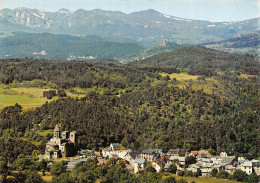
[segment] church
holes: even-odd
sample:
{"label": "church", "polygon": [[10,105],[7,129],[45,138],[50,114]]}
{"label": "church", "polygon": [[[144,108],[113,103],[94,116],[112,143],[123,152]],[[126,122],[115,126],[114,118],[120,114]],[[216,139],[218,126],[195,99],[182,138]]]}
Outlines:
{"label": "church", "polygon": [[53,136],[50,140],[46,145],[45,154],[45,158],[48,159],[64,158],[73,156],[77,154],[77,132],[75,131],[70,132],[70,133],[67,131],[63,131],[61,135],[60,130],[60,129],[58,125],[56,125],[54,131]]}

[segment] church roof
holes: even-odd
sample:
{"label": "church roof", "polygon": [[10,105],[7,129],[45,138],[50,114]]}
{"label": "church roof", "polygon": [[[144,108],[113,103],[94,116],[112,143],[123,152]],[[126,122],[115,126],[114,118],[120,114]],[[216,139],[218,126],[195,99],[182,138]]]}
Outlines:
{"label": "church roof", "polygon": [[59,132],[60,130],[58,124],[57,124],[54,129],[54,132]]}

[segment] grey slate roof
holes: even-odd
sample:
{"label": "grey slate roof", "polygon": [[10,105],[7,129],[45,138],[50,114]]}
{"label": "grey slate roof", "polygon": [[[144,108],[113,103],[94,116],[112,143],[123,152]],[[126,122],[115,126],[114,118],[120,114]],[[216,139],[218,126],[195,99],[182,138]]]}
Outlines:
{"label": "grey slate roof", "polygon": [[260,161],[254,160],[252,162],[253,167],[260,167]]}
{"label": "grey slate roof", "polygon": [[197,158],[207,158],[206,154],[200,153],[202,154],[197,155]]}
{"label": "grey slate roof", "polygon": [[230,158],[226,157],[225,158],[224,157],[220,163],[223,164],[227,164],[225,165],[229,164],[232,164],[234,162],[234,158]]}
{"label": "grey slate roof", "polygon": [[136,159],[140,153],[141,152],[129,152],[130,157],[134,159]]}
{"label": "grey slate roof", "polygon": [[150,149],[148,150],[144,150],[140,153],[145,154],[150,154],[150,155],[154,154],[154,151]]}
{"label": "grey slate roof", "polygon": [[181,162],[185,162],[185,157],[173,156],[171,156],[169,160],[174,161],[176,159],[180,161]]}
{"label": "grey slate roof", "polygon": [[145,159],[138,158],[140,159],[136,159],[135,162],[136,163],[140,164],[144,164],[145,163]]}
{"label": "grey slate roof", "polygon": [[243,157],[244,159],[251,160],[253,159],[253,156],[250,154],[243,154],[238,156],[239,157]]}
{"label": "grey slate roof", "polygon": [[232,149],[225,149],[227,150],[223,150],[222,152],[226,152],[228,156],[232,156],[235,155],[235,151]]}

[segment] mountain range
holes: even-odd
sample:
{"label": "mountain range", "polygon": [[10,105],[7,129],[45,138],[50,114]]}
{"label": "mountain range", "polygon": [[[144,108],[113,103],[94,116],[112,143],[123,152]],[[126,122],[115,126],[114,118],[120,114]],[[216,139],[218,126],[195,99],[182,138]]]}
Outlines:
{"label": "mountain range", "polygon": [[237,34],[245,34],[254,32],[259,30],[259,18],[236,22],[214,22],[186,19],[167,15],[151,9],[128,14],[118,11],[108,11],[97,9],[89,11],[81,9],[73,12],[66,9],[62,9],[56,12],[48,12],[35,9],[19,8],[14,10],[8,9],[4,9],[0,10],[0,32],[34,32],[32,33],[46,32],[56,34],[85,35],[95,35],[108,37],[116,41],[136,41],[144,46],[148,47],[161,41],[162,39],[167,38],[172,41],[179,44],[198,44],[221,41],[222,40],[231,38]]}

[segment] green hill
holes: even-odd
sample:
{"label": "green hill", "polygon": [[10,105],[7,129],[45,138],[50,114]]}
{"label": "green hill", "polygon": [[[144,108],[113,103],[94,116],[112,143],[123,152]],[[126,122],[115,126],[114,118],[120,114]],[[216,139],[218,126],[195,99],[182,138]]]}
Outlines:
{"label": "green hill", "polygon": [[259,63],[257,60],[257,58],[251,55],[246,55],[232,54],[203,47],[197,46],[188,46],[186,47],[180,48],[176,50],[168,52],[153,56],[148,58],[135,61],[130,63],[130,65],[136,65],[144,67],[153,67],[162,68],[163,71],[168,72],[188,71],[190,74],[197,75],[205,75],[210,76],[217,72],[229,70],[234,71],[238,71],[249,74],[259,74]]}
{"label": "green hill", "polygon": [[57,35],[46,33],[14,33],[14,35],[0,39],[0,58],[22,58],[26,57],[33,58],[56,59],[67,60],[67,59],[84,60],[91,59],[99,57],[104,58],[129,58],[136,54],[140,52],[143,48],[137,44],[133,43],[121,43],[108,41],[104,38],[97,36],[85,36],[79,37],[68,35]]}
{"label": "green hill", "polygon": [[177,44],[173,42],[168,42],[170,41],[166,40],[163,39],[161,43],[153,45],[153,46],[142,51],[137,55],[137,58],[144,58],[155,55],[166,52],[167,51],[169,51],[177,49],[184,46]]}
{"label": "green hill", "polygon": [[259,48],[260,50],[259,39],[259,35],[260,31],[249,34],[241,34],[234,37],[230,39],[214,43],[205,44],[206,47],[224,51],[235,53],[249,53],[255,55],[260,55]]}

